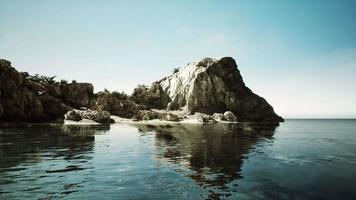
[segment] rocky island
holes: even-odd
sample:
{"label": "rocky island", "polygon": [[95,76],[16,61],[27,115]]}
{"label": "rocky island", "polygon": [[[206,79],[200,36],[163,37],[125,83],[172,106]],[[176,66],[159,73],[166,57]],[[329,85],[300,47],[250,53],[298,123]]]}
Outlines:
{"label": "rocky island", "polygon": [[94,93],[93,84],[62,81],[58,82],[52,77],[41,76],[37,75],[32,76],[25,72],[19,72],[6,60],[0,60],[0,122],[92,122],[101,123],[150,121],[191,122],[207,123],[222,122],[253,122],[276,123],[283,122],[282,118],[275,113],[272,106],[263,98],[253,93],[244,83],[234,58],[228,57],[219,59],[205,58],[199,61],[191,63],[184,67],[175,70],[171,75],[153,83],[150,87],[140,84],[130,96],[123,93],[105,91]]}

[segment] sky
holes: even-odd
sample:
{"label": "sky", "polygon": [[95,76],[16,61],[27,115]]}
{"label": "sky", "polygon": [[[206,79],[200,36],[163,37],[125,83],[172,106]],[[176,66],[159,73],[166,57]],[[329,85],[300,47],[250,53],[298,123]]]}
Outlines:
{"label": "sky", "polygon": [[0,58],[9,60],[17,70],[67,79],[93,83],[96,91],[106,89],[130,93],[137,84],[149,84],[172,73],[173,69],[205,57],[217,57],[230,56],[236,59],[240,71],[247,86],[259,95],[264,97],[274,108],[276,113],[286,118],[356,118],[356,1],[338,0],[300,0],[296,1],[278,0],[261,1],[257,0],[209,1],[189,0],[165,1],[75,0],[0,0]]}

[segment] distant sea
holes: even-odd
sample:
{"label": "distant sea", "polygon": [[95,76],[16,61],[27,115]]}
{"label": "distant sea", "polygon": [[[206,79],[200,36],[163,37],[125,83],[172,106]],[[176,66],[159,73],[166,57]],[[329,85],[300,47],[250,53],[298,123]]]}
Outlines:
{"label": "distant sea", "polygon": [[80,126],[76,125],[36,124],[24,124],[0,128],[0,199],[87,199],[91,200],[104,199],[164,199],[284,199],[356,199],[356,120],[338,119],[332,120],[320,119],[288,119],[277,127],[264,124],[239,124],[185,125],[181,124],[171,125],[135,125],[123,124]]}

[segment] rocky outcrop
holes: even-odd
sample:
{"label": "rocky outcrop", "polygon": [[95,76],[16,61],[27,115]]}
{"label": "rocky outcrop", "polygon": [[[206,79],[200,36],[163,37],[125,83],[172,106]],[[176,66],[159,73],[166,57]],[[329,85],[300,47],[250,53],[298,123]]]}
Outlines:
{"label": "rocky outcrop", "polygon": [[284,120],[275,113],[271,105],[263,98],[253,93],[244,83],[234,59],[229,57],[218,59],[206,58],[190,64],[182,68],[175,70],[173,74],[153,83],[150,87],[139,85],[129,97],[123,93],[105,91],[94,94],[94,88],[92,84],[75,82],[69,83],[65,81],[57,82],[51,77],[36,75],[32,76],[25,72],[20,73],[14,69],[9,61],[0,60],[0,121],[40,122],[55,121],[63,121],[64,117],[75,121],[79,119],[90,119],[98,122],[107,123],[110,115],[137,120],[149,120],[156,119],[168,121],[179,121],[187,119],[201,123],[211,123],[219,121],[234,122],[268,122],[277,123]]}
{"label": "rocky outcrop", "polygon": [[34,122],[63,121],[65,113],[74,108],[85,107],[89,106],[94,95],[93,92],[93,85],[86,83],[79,83],[61,84],[57,82],[44,82],[42,79],[37,81],[30,79],[28,73],[21,73],[11,66],[11,62],[4,60],[0,60],[0,121],[17,122]]}
{"label": "rocky outcrop", "polygon": [[0,60],[0,105],[1,109],[0,116],[0,121],[45,121],[49,119],[49,117],[45,115],[43,110],[42,103],[38,95],[32,91],[29,87],[27,87],[28,82],[21,73],[18,72],[12,67],[10,62],[5,60]]}
{"label": "rocky outcrop", "polygon": [[234,59],[229,57],[225,57],[220,59],[216,59],[206,58],[200,61],[189,64],[171,75],[162,79],[158,82],[166,93],[168,94],[172,101],[166,105],[168,110],[176,110],[180,109],[186,111],[189,115],[198,112],[209,114],[218,113],[222,113],[226,111],[231,111],[239,121],[274,122],[280,122],[284,120],[275,113],[271,105],[269,105],[265,99],[253,93],[244,83]]}
{"label": "rocky outcrop", "polygon": [[139,110],[145,110],[146,108],[145,106],[137,104],[131,101],[126,99],[127,98],[121,95],[115,95],[115,93],[111,93],[107,91],[102,91],[104,92],[100,92],[95,95],[95,99],[91,102],[91,106],[90,107],[95,110],[102,111],[107,111],[114,115],[121,117],[127,118],[131,118],[135,115],[136,115]]}

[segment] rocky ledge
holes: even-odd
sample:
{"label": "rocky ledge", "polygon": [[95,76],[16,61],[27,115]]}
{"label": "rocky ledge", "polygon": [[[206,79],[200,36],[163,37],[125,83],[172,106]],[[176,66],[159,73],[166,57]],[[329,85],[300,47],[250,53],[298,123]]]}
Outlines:
{"label": "rocky ledge", "polygon": [[263,98],[253,93],[244,83],[234,59],[229,57],[218,59],[206,58],[175,70],[173,74],[153,83],[150,87],[139,85],[130,96],[123,93],[104,91],[95,94],[93,85],[89,83],[78,83],[74,81],[67,83],[66,81],[56,82],[53,77],[39,76],[32,76],[25,72],[19,72],[6,60],[0,60],[0,122],[62,122],[66,120],[74,122],[88,121],[99,123],[150,121],[187,122],[207,123],[222,122],[262,122],[275,123],[282,122],[283,118],[277,115],[270,104]]}

